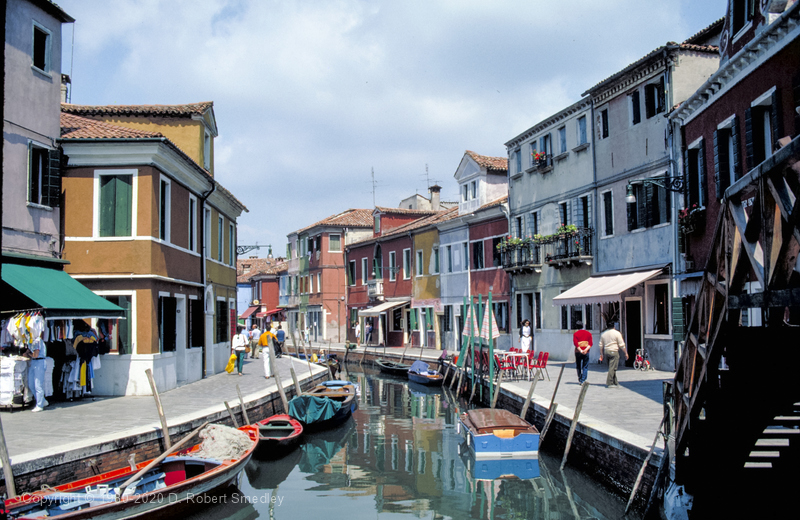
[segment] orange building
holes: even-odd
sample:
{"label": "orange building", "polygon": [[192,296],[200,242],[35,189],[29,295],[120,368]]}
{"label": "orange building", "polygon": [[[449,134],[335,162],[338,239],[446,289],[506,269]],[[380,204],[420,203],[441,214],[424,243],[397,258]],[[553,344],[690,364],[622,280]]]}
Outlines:
{"label": "orange building", "polygon": [[225,366],[236,321],[236,219],[247,208],[213,178],[213,139],[217,134],[212,102],[188,105],[122,106],[94,106],[62,105],[62,148],[68,158],[63,178],[65,258],[70,261],[67,271],[96,293],[105,296],[127,310],[127,318],[113,329],[115,349],[102,359],[103,369],[95,381],[97,395],[138,395],[151,393],[144,371],[150,367],[160,390],[170,389],[221,371]]}

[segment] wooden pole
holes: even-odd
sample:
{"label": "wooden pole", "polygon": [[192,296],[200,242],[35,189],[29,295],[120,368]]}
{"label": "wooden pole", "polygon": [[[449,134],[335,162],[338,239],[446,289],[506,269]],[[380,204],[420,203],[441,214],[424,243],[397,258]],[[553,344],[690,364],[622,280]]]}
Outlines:
{"label": "wooden pole", "polygon": [[160,399],[152,373],[151,369],[147,368],[145,372],[152,390],[161,423],[165,446],[165,450],[169,450],[171,447],[171,443],[166,419]]}
{"label": "wooden pole", "polygon": [[0,462],[2,462],[4,475],[6,486],[6,493],[8,498],[12,498],[16,496],[16,491],[14,478],[12,468],[2,425],[0,420]]}
{"label": "wooden pole", "polygon": [[302,391],[297,377],[294,369],[292,365],[290,368],[290,373],[292,377],[295,390],[295,395],[300,395]]}
{"label": "wooden pole", "polygon": [[631,506],[637,491],[641,483],[642,478],[649,461],[652,456],[659,438],[662,434],[662,429],[666,419],[666,415],[664,415],[657,431],[653,442],[648,454],[645,459],[639,471],[630,496],[626,506],[624,514],[627,514]]}
{"label": "wooden pole", "polygon": [[533,382],[532,382],[526,399],[519,417],[526,421],[526,415],[534,393],[535,388],[538,382],[538,378],[541,373],[541,369],[537,369]]}
{"label": "wooden pole", "polygon": [[560,468],[562,471],[565,466],[578,420],[586,393],[588,389],[589,385],[582,385],[582,386],[578,401],[574,414],[566,444],[565,451]]}
{"label": "wooden pole", "polygon": [[447,362],[447,366],[445,370],[445,373],[442,381],[446,383],[449,372],[451,368],[451,363],[449,362]]}
{"label": "wooden pole", "polygon": [[244,424],[248,425],[251,424],[249,420],[245,406],[240,388],[238,384],[237,383],[236,388],[239,400],[244,421]]}
{"label": "wooden pole", "polygon": [[125,482],[119,487],[118,496],[122,496],[126,488],[138,479],[153,467],[162,461],[171,454],[179,449],[209,424],[206,420],[204,423],[182,439],[176,444],[168,450],[152,461]]}
{"label": "wooden pole", "polygon": [[401,357],[400,363],[402,364],[407,350],[410,343],[406,343],[404,349],[403,353]]}
{"label": "wooden pole", "polygon": [[[500,393],[500,390],[503,378],[503,371],[500,371],[498,375],[498,379],[494,393],[490,394],[492,398],[491,404],[491,408],[494,409],[496,405],[497,400]],[[491,386],[491,381],[490,384]]]}
{"label": "wooden pole", "polygon": [[309,371],[309,375],[313,380],[313,373],[310,360],[310,357],[307,351],[305,344],[304,343],[302,344],[303,348],[304,356],[305,356],[308,366]]}
{"label": "wooden pole", "polygon": [[[482,384],[482,379],[473,377],[472,382],[472,387],[469,400],[471,402],[473,401],[477,385]],[[475,366],[474,359],[473,361],[473,367]],[[473,352],[473,358],[474,356],[474,349]]]}
{"label": "wooden pole", "polygon": [[540,446],[541,446],[549,429],[551,423],[555,415],[559,403],[552,403],[545,420],[542,431],[540,435]]}
{"label": "wooden pole", "polygon": [[494,342],[492,336],[492,330],[491,326],[492,322],[492,292],[490,289],[488,296],[487,304],[484,310],[484,317],[488,316],[488,331],[487,338],[489,345],[489,351],[488,355],[489,361],[489,383],[490,398],[493,403],[497,401],[495,395],[499,393],[500,384],[503,379],[499,377],[495,387],[491,386],[494,380]]}
{"label": "wooden pole", "polygon": [[227,410],[232,420],[233,424],[235,428],[239,428],[239,424],[237,420],[233,411],[229,405],[227,401],[224,402],[224,403]]}
{"label": "wooden pole", "polygon": [[[270,345],[268,348],[269,361],[274,378],[282,401],[284,412],[288,414],[288,403],[282,384],[280,375],[278,373],[277,366],[274,349]],[[309,364],[309,370],[311,370],[310,363]]]}

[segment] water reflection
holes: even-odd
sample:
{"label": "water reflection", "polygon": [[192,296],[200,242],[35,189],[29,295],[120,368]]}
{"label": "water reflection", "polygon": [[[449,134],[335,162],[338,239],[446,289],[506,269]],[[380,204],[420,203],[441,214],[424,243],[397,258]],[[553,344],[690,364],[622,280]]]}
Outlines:
{"label": "water reflection", "polygon": [[241,493],[247,496],[260,496],[266,492],[268,498],[251,504],[264,518],[294,518],[299,514],[315,518],[384,518],[409,515],[426,518],[471,518],[493,520],[520,518],[620,518],[624,507],[623,501],[610,495],[582,474],[568,468],[566,473],[558,470],[559,462],[543,453],[535,460],[515,460],[498,463],[482,460],[476,463],[460,445],[463,441],[455,426],[464,405],[456,401],[446,388],[431,388],[381,376],[377,372],[349,373],[349,378],[360,383],[362,390],[359,406],[352,419],[338,429],[307,436],[302,447],[280,461],[252,461],[240,485]]}

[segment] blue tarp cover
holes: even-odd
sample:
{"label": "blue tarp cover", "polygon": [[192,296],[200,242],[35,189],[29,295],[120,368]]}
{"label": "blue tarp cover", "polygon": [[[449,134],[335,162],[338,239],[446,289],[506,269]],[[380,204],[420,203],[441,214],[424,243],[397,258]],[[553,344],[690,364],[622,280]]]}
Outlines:
{"label": "blue tarp cover", "polygon": [[417,359],[411,366],[409,370],[411,372],[421,374],[429,374],[430,368],[428,364]]}
{"label": "blue tarp cover", "polygon": [[309,424],[324,420],[330,419],[342,406],[341,402],[326,398],[309,395],[301,395],[293,398],[289,403],[289,415],[305,424]]}

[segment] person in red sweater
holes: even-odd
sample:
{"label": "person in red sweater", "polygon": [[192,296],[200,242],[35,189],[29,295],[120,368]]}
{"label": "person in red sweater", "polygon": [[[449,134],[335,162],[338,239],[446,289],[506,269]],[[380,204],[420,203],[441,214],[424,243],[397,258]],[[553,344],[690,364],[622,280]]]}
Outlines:
{"label": "person in red sweater", "polygon": [[589,352],[593,344],[592,336],[590,332],[584,329],[582,322],[578,321],[576,324],[579,330],[576,331],[573,336],[573,341],[575,348],[575,355],[577,372],[578,376],[579,384],[585,384],[588,374]]}

